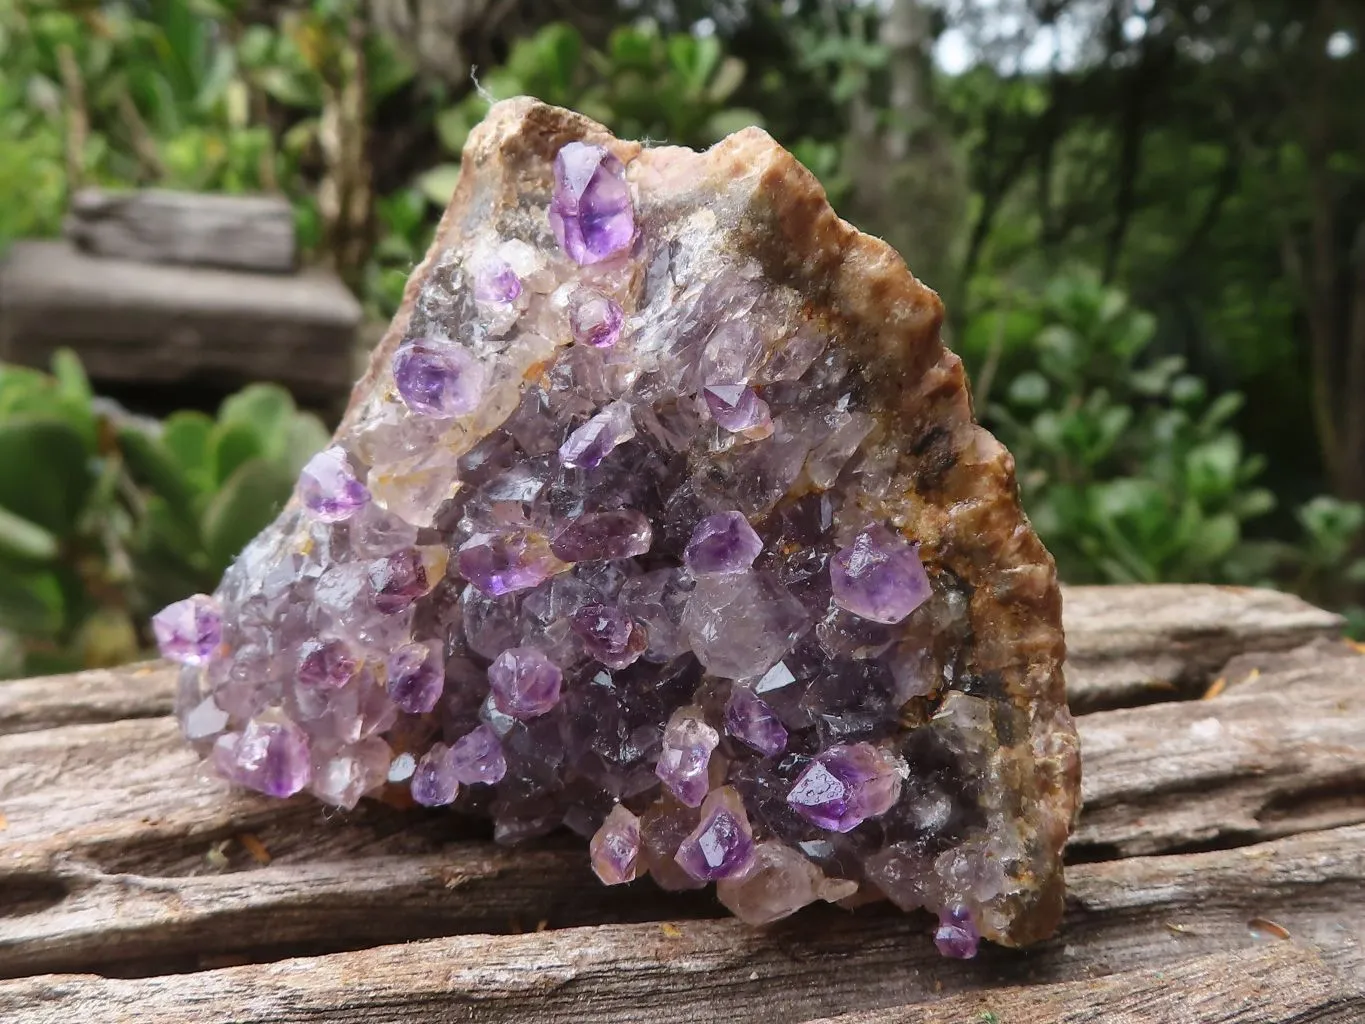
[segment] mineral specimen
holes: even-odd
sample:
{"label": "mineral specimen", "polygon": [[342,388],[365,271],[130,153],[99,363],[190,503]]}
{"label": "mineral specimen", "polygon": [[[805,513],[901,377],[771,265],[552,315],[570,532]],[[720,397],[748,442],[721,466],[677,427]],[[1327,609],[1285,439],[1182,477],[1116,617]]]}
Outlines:
{"label": "mineral specimen", "polygon": [[583,117],[520,99],[498,104],[469,140],[454,201],[333,441],[303,469],[296,497],[228,570],[217,592],[168,607],[153,623],[164,654],[183,664],[178,713],[187,738],[230,782],[281,798],[303,790],[343,808],[366,796],[490,815],[499,841],[524,841],[564,825],[590,838],[591,867],[609,885],[647,874],[666,889],[716,885],[720,900],[746,922],[769,923],[819,899],[859,904],[878,897],[938,915],[935,943],[947,957],[973,956],[981,938],[1019,946],[1052,933],[1062,908],[1061,851],[1078,804],[1077,741],[1061,688],[1060,600],[1051,560],[1019,511],[1010,456],[973,421],[960,362],[940,344],[941,305],[886,246],[836,219],[814,179],[758,129],[743,130],[704,153],[618,141]]}

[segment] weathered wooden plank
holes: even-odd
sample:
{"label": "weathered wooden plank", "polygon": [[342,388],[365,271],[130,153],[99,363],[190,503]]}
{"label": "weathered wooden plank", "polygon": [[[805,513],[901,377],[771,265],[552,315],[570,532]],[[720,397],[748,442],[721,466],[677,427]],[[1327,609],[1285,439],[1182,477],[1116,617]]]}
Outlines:
{"label": "weathered wooden plank", "polygon": [[1183,702],[1097,713],[1079,719],[1084,763],[1082,820],[1072,840],[1072,853],[1087,856],[1139,856],[1158,852],[1246,842],[1313,829],[1365,821],[1365,656],[1331,659],[1284,674],[1269,674],[1211,700]]}
{"label": "weathered wooden plank", "polygon": [[1356,1024],[1365,1019],[1365,958],[1355,943],[1327,950],[1290,941],[1229,954],[1195,958],[1160,969],[1129,971],[1098,979],[957,995],[927,1006],[910,1006],[848,1014],[806,1024],[1108,1024],[1192,1024]]}
{"label": "weathered wooden plank", "polygon": [[79,352],[92,379],[153,384],[193,380],[220,383],[225,390],[255,379],[280,381],[301,394],[330,399],[346,392],[354,379],[353,338],[362,311],[356,299],[334,275],[315,269],[287,276],[103,259],[79,252],[64,241],[24,241],[13,246],[0,272],[0,359],[45,367],[56,349],[66,346]]}
{"label": "weathered wooden plank", "polygon": [[284,197],[271,195],[220,195],[152,189],[130,192],[84,189],[72,197],[63,232],[78,248],[93,255],[153,263],[211,266],[270,273],[289,273],[295,269],[297,258],[293,209]]}
{"label": "weathered wooden plank", "polygon": [[54,1024],[77,1020],[150,1024],[191,1019],[286,1024],[323,1018],[341,1024],[376,1024],[420,1019],[547,1024],[551,1022],[774,1022],[921,1003],[1001,986],[1075,982],[1123,971],[1155,968],[1259,946],[1273,920],[1275,928],[1323,950],[1339,950],[1365,938],[1365,827],[1297,836],[1248,848],[1079,866],[1071,870],[1072,902],[1062,936],[1028,955],[991,948],[969,964],[939,960],[926,934],[926,920],[867,909],[854,914],[819,907],[773,929],[753,930],[732,920],[610,925],[526,934],[461,936],[191,974],[122,980],[48,975],[0,983],[0,1018],[15,1024]]}
{"label": "weathered wooden plank", "polygon": [[97,669],[69,674],[0,682],[0,735],[67,725],[165,716],[171,711],[177,680],[177,670],[164,662],[156,661],[124,666],[116,669]]}
{"label": "weathered wooden plank", "polygon": [[[1175,585],[1162,587],[1066,587],[1064,617],[1068,640],[1067,684],[1077,713],[1140,702],[1164,701],[1202,691],[1234,653],[1239,657],[1239,679],[1255,663],[1269,667],[1271,655],[1314,640],[1324,645],[1319,653],[1351,655],[1350,647],[1327,640],[1340,632],[1340,617],[1309,606],[1291,595],[1241,588]],[[59,725],[169,714],[175,689],[175,671],[159,662],[125,668],[0,684],[0,734]],[[1218,636],[1210,649],[1190,639],[1190,622],[1206,635]],[[1139,617],[1140,626],[1125,625],[1117,618],[1116,608]],[[1218,620],[1227,624],[1221,631],[1207,624]]]}
{"label": "weathered wooden plank", "polygon": [[[290,929],[270,941],[362,944],[399,938],[414,906],[430,899],[431,914],[414,933],[487,927],[498,918],[549,919],[555,926],[631,918],[633,911],[604,895],[586,870],[581,847],[523,861],[476,845],[442,846],[454,836],[478,834],[485,826],[449,815],[395,812],[369,803],[346,817],[325,812],[305,797],[282,803],[235,792],[201,772],[168,718],[65,727],[0,737],[0,809],[9,819],[0,866],[0,891],[23,894],[34,909],[0,927],[15,963],[55,965],[41,958],[66,949],[64,966],[141,949],[158,956],[157,936],[196,937],[204,953],[236,948],[265,919]],[[1213,700],[1098,713],[1080,719],[1087,804],[1072,851],[1083,860],[1250,842],[1316,828],[1365,822],[1365,658],[1354,656],[1294,670],[1292,684],[1278,685],[1272,674]],[[277,858],[270,868],[221,878],[210,875],[206,857],[215,845],[244,833],[256,835]],[[651,895],[663,913],[711,913],[709,904]],[[447,902],[439,898],[451,870],[467,881]],[[317,889],[320,901],[311,906],[290,894],[298,887]],[[234,845],[235,867],[250,863],[241,845]],[[352,921],[358,930],[344,939],[338,920]],[[517,874],[521,864],[533,865],[533,879]],[[401,853],[402,865],[382,859]],[[150,889],[128,878],[151,879]]]}
{"label": "weathered wooden plank", "polygon": [[1068,659],[1065,670],[1069,702],[1075,713],[1150,703],[1198,695],[1234,655],[1286,650],[1320,638],[1341,635],[1341,617],[1313,606],[1292,595],[1263,589],[1193,585],[1147,586],[1075,587],[1064,589],[1064,619],[1068,641]]}

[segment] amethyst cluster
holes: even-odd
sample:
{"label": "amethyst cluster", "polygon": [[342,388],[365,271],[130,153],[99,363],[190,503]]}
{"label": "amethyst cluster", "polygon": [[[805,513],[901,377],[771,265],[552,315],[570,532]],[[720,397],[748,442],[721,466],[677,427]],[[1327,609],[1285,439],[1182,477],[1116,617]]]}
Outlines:
{"label": "amethyst cluster", "polygon": [[725,205],[708,206],[682,184],[700,155],[571,140],[538,165],[530,156],[493,213],[476,176],[458,237],[439,238],[416,295],[330,446],[304,467],[294,502],[239,556],[213,597],[200,595],[163,610],[153,623],[164,655],[183,664],[179,716],[185,734],[227,781],[280,798],[303,791],[343,809],[368,796],[490,815],[499,842],[520,842],[565,826],[589,839],[592,867],[607,885],[649,876],[666,889],[715,886],[720,900],[746,922],[770,923],[818,900],[855,903],[882,897],[940,915],[936,943],[946,956],[972,957],[982,934],[1006,937],[1046,858],[1000,750],[1006,742],[1028,747],[1029,723],[973,665],[973,585],[926,553],[903,483],[903,438],[841,330],[731,238]]}

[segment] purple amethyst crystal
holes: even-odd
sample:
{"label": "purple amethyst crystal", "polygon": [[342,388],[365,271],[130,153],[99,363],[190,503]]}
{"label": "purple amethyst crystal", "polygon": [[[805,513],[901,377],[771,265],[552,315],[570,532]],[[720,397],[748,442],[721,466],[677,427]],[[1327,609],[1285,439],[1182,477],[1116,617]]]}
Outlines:
{"label": "purple amethyst crystal", "polygon": [[599,604],[590,604],[579,609],[573,616],[571,628],[580,639],[589,657],[612,669],[624,668],[636,661],[644,652],[647,646],[647,631],[620,608]]}
{"label": "purple amethyst crystal", "polygon": [[804,818],[820,828],[842,833],[848,832],[870,818],[882,815],[894,805],[900,793],[901,778],[891,757],[867,742],[849,745],[836,745],[819,754],[797,778],[787,797],[787,803]]}
{"label": "purple amethyst crystal", "polygon": [[482,366],[462,347],[453,343],[434,340],[422,340],[400,347],[393,359],[393,373],[398,394],[409,409],[419,416],[446,419],[470,413],[476,409],[483,393],[485,376]]}
{"label": "purple amethyst crystal", "polygon": [[358,669],[358,662],[351,648],[344,640],[317,638],[306,641],[302,646],[297,675],[300,683],[313,689],[340,689],[354,678]]}
{"label": "purple amethyst crystal", "polygon": [[944,957],[962,959],[971,959],[977,955],[980,937],[969,910],[965,907],[958,905],[940,911],[939,924],[934,936],[935,946]]}
{"label": "purple amethyst crystal", "polygon": [[445,564],[444,550],[436,559],[428,559],[420,549],[408,548],[369,564],[368,576],[375,596],[375,606],[382,613],[391,614],[402,610],[430,591],[437,581],[434,577],[434,569],[444,570]]}
{"label": "purple amethyst crystal", "polygon": [[593,870],[601,881],[607,885],[623,884],[634,880],[637,873],[637,863],[640,852],[640,820],[622,805],[617,803],[590,841],[590,854]]}
{"label": "purple amethyst crystal", "polygon": [[420,714],[432,711],[441,696],[444,686],[444,667],[438,645],[419,643],[410,643],[402,646],[389,657],[387,664],[387,692],[397,707],[407,713]]}
{"label": "purple amethyst crystal", "polygon": [[726,430],[735,433],[764,428],[772,429],[769,407],[756,393],[753,389],[742,384],[728,385],[709,385],[704,388],[704,396],[708,410],[716,423]]}
{"label": "purple amethyst crystal", "polygon": [[700,708],[694,707],[682,707],[672,714],[664,731],[662,746],[656,767],[656,775],[682,803],[689,807],[697,807],[701,805],[709,789],[708,769],[711,755],[719,743],[719,733],[707,723]]}
{"label": "purple amethyst crystal", "polygon": [[788,732],[770,706],[750,690],[737,685],[732,691],[724,716],[726,732],[765,756],[775,756],[785,750],[788,740]]}
{"label": "purple amethyst crystal", "polygon": [[338,522],[351,518],[370,501],[369,491],[356,477],[345,450],[336,445],[314,455],[305,465],[300,475],[299,490],[303,505],[313,517],[324,522]]}
{"label": "purple amethyst crystal", "polygon": [[753,864],[755,846],[752,831],[741,800],[734,788],[726,787],[709,794],[702,806],[700,823],[679,845],[675,860],[692,878],[703,882],[742,877]]}
{"label": "purple amethyst crystal", "polygon": [[215,598],[200,593],[165,607],[152,618],[152,629],[162,656],[185,665],[196,666],[205,664],[218,650],[222,637],[222,617],[220,605]]}
{"label": "purple amethyst crystal", "polygon": [[432,745],[419,760],[409,783],[413,800],[418,804],[429,807],[445,806],[453,802],[460,788],[451,756],[451,748],[439,742]]}
{"label": "purple amethyst crystal", "polygon": [[743,514],[738,511],[715,514],[705,518],[695,527],[684,553],[684,562],[694,575],[703,575],[740,573],[748,569],[762,552],[762,542]]}
{"label": "purple amethyst crystal", "polygon": [[475,268],[473,289],[476,300],[497,305],[507,305],[513,303],[522,294],[522,282],[511,266],[500,257],[492,256],[480,262]]}
{"label": "purple amethyst crystal", "polygon": [[549,221],[556,238],[566,253],[580,265],[596,264],[621,253],[631,245],[635,231],[634,212],[623,164],[603,147],[571,141],[560,149],[553,162],[554,186],[550,204]]}
{"label": "purple amethyst crystal", "polygon": [[460,548],[457,558],[457,568],[460,575],[485,594],[496,597],[536,587],[567,567],[553,553],[545,536],[533,530],[514,529],[505,532],[474,535]]}
{"label": "purple amethyst crystal", "polygon": [[454,778],[463,785],[498,783],[506,774],[507,766],[500,740],[495,732],[488,725],[480,725],[462,737],[453,744],[450,757]]}
{"label": "purple amethyst crystal", "polygon": [[220,775],[232,783],[275,797],[290,797],[308,785],[311,775],[311,763],[307,736],[299,727],[288,721],[268,721],[250,720],[241,731],[224,733],[217,739],[211,755],[212,763]]}
{"label": "purple amethyst crystal", "polygon": [[885,527],[873,526],[860,532],[851,545],[838,551],[830,561],[830,577],[834,603],[851,613],[875,622],[894,624],[901,622],[930,597],[931,589],[926,572],[915,547]]}
{"label": "purple amethyst crystal", "polygon": [[619,339],[624,320],[623,308],[613,299],[587,288],[580,288],[574,292],[569,309],[570,326],[575,342],[597,348],[608,348],[614,346]]}
{"label": "purple amethyst crystal", "polygon": [[494,704],[499,711],[514,718],[527,719],[542,715],[551,710],[559,701],[563,674],[541,651],[533,647],[520,647],[507,650],[498,655],[488,670],[488,679]]}
{"label": "purple amethyst crystal", "polygon": [[637,511],[629,509],[619,509],[597,513],[588,513],[572,521],[557,532],[551,543],[553,554],[567,562],[580,562],[631,558],[646,553],[652,544],[652,528],[647,517]]}
{"label": "purple amethyst crystal", "polygon": [[619,445],[635,436],[635,432],[629,408],[623,401],[612,403],[570,434],[558,451],[561,464],[568,467],[590,469],[597,467]]}

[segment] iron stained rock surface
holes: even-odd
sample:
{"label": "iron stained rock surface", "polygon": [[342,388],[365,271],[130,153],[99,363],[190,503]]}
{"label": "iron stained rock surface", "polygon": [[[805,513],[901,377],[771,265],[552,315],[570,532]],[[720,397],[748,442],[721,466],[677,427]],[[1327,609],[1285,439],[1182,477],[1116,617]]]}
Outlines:
{"label": "iron stained rock surface", "polygon": [[154,623],[164,654],[183,663],[178,715],[187,738],[228,781],[282,798],[302,791],[345,809],[368,797],[491,816],[497,840],[515,844],[564,826],[584,836],[595,872],[609,885],[649,875],[664,888],[715,886],[720,900],[743,920],[766,924],[819,899],[855,905],[878,898],[939,915],[935,941],[945,956],[973,956],[981,938],[1019,946],[1051,935],[1063,909],[1061,851],[1078,807],[1078,740],[1062,693],[1060,599],[1052,561],[1020,511],[1009,453],[974,421],[960,361],[940,343],[941,305],[887,246],[837,219],[814,178],[759,129],[742,130],[703,153],[619,141],[585,117],[524,99],[498,103],[468,141],[458,191],[329,448],[306,466],[294,499],[227,572],[217,592],[166,608]]}

